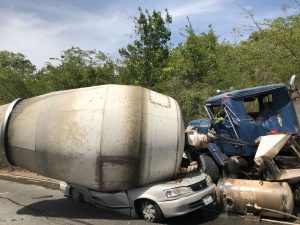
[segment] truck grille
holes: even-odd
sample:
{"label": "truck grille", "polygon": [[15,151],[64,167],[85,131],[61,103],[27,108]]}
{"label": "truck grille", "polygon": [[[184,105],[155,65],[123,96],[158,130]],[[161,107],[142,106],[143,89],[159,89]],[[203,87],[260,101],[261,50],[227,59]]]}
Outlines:
{"label": "truck grille", "polygon": [[207,187],[207,183],[206,180],[204,180],[202,181],[197,183],[190,186],[191,189],[196,192],[197,191],[199,191],[206,188]]}

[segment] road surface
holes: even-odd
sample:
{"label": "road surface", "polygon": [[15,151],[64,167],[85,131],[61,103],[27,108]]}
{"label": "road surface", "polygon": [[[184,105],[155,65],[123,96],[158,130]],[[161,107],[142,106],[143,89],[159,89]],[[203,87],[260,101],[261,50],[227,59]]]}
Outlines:
{"label": "road surface", "polygon": [[[19,224],[26,225],[46,225],[59,224],[90,225],[94,224],[109,225],[117,224],[124,225],[152,224],[140,219],[134,219],[115,213],[97,208],[91,205],[84,203],[76,203],[64,196],[60,191],[48,189],[40,186],[17,183],[16,182],[0,180],[0,225],[5,224],[11,224],[15,225]],[[249,221],[242,217],[238,216],[229,216],[225,214],[203,210],[199,210],[187,215],[175,218],[167,219],[164,224],[189,224],[194,225],[198,224],[205,225],[232,225],[241,224],[245,225],[268,224],[272,223],[261,223],[253,221]]]}

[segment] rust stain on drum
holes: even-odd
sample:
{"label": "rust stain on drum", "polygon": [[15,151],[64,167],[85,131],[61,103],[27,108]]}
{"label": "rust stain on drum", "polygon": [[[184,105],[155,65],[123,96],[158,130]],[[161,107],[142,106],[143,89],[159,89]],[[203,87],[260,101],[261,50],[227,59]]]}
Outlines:
{"label": "rust stain on drum", "polygon": [[[138,164],[138,160],[135,158],[123,156],[116,157],[112,157],[108,156],[108,157],[99,156],[97,159],[98,174],[99,180],[99,189],[104,190],[124,190],[136,187],[136,178],[133,173],[137,168]],[[114,170],[107,170],[111,168],[114,168]],[[107,175],[111,176],[110,180]]]}
{"label": "rust stain on drum", "polygon": [[[104,180],[106,175],[104,169],[110,167],[114,167],[123,168],[120,174],[114,173],[112,170],[111,175],[117,185],[119,176],[127,177],[127,181],[118,186],[120,190],[121,185],[125,189],[136,187],[139,179],[140,174],[139,165],[141,142],[142,133],[145,127],[142,128],[141,122],[143,117],[142,106],[142,100],[143,88],[139,87],[128,87],[124,90],[126,90],[125,103],[128,106],[122,110],[126,110],[125,115],[125,120],[123,120],[127,123],[118,125],[124,128],[123,132],[126,134],[126,141],[123,146],[122,151],[122,155],[114,156],[110,156],[104,155],[102,149],[103,139],[101,139],[100,149],[100,153],[97,158],[95,175],[96,173],[96,181],[99,187],[103,190],[111,190],[116,188],[109,187],[106,180]],[[106,98],[104,112],[106,109],[107,104],[112,104],[109,102],[107,102],[108,98]],[[103,128],[105,117],[105,113],[104,114],[102,128],[103,131]],[[113,182],[110,182],[111,186],[114,186]],[[119,141],[117,140],[112,140],[113,141]],[[124,174],[129,173],[131,174]]]}
{"label": "rust stain on drum", "polygon": [[[139,155],[139,160],[140,160],[137,168],[139,172],[139,176],[136,178],[138,179],[137,182],[140,183],[142,182],[144,177],[145,177],[145,169],[146,169],[144,165],[145,157],[146,154],[145,153],[147,143],[146,140],[148,127],[147,124],[147,114],[144,112],[147,112],[148,108],[147,93],[149,93],[149,90],[146,89],[142,90],[140,101],[142,103],[140,104],[141,110],[141,115],[140,132],[141,130],[140,136]],[[148,176],[150,175],[148,174],[147,174]]]}
{"label": "rust stain on drum", "polygon": [[151,103],[159,105],[164,107],[169,108],[171,107],[171,104],[170,97],[166,96],[156,92],[150,90],[149,93],[149,99]]}

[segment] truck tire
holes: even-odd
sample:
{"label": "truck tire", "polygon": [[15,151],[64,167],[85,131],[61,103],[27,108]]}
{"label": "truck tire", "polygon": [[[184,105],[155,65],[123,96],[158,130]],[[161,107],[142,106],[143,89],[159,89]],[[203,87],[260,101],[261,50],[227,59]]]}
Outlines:
{"label": "truck tire", "polygon": [[83,197],[82,193],[79,192],[76,188],[72,188],[70,191],[70,195],[72,199],[76,202],[80,203],[84,201],[84,197]]}
{"label": "truck tire", "polygon": [[158,223],[163,221],[164,219],[163,213],[162,212],[158,205],[154,202],[146,199],[139,201],[139,210],[141,215],[146,221]]}
{"label": "truck tire", "polygon": [[209,175],[214,183],[217,183],[220,177],[220,174],[219,169],[217,165],[213,159],[209,156],[205,154],[200,154],[198,160],[198,165],[200,169],[200,171],[205,173]]}

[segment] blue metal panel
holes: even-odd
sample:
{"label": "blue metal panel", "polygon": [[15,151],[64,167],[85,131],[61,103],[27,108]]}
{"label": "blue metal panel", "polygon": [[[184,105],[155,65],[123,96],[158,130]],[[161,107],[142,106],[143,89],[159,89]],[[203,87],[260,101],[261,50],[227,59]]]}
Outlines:
{"label": "blue metal panel", "polygon": [[282,89],[280,88],[286,89],[285,85],[283,84],[273,84],[271,85],[267,85],[249,88],[239,90],[235,90],[230,92],[228,92],[209,98],[206,102],[206,104],[219,104],[225,99],[230,98],[234,99],[239,98],[250,97],[256,95],[262,94],[268,92],[278,89]]}
{"label": "blue metal panel", "polygon": [[203,134],[207,134],[208,132],[208,130],[211,126],[211,120],[208,118],[204,118],[202,119],[201,119],[190,121],[188,125],[191,126],[196,127],[195,129],[198,133]]}
{"label": "blue metal panel", "polygon": [[[239,139],[248,143],[254,144],[256,138],[271,132],[288,133],[296,134],[297,130],[295,113],[286,87],[282,84],[277,84],[273,85],[269,85],[233,91],[225,94],[218,95],[207,100],[207,104],[223,106],[226,109],[228,117],[217,123],[211,125],[218,134],[226,137],[236,138],[236,136],[233,132],[233,128],[229,121],[229,117],[235,129]],[[273,104],[272,111],[263,114],[263,118],[259,120],[251,117],[246,110],[245,105],[245,98],[256,97],[259,101],[259,110],[258,114],[262,115],[263,111],[262,110],[263,98],[270,94],[272,95],[272,102]],[[232,144],[217,142],[218,145],[223,153],[230,155],[250,156],[255,154],[256,150],[256,147],[246,145],[244,146],[236,146]]]}
{"label": "blue metal panel", "polygon": [[223,166],[225,165],[224,160],[223,154],[222,153],[219,147],[214,143],[210,143],[208,146],[208,148],[212,156],[215,160],[219,166]]}

